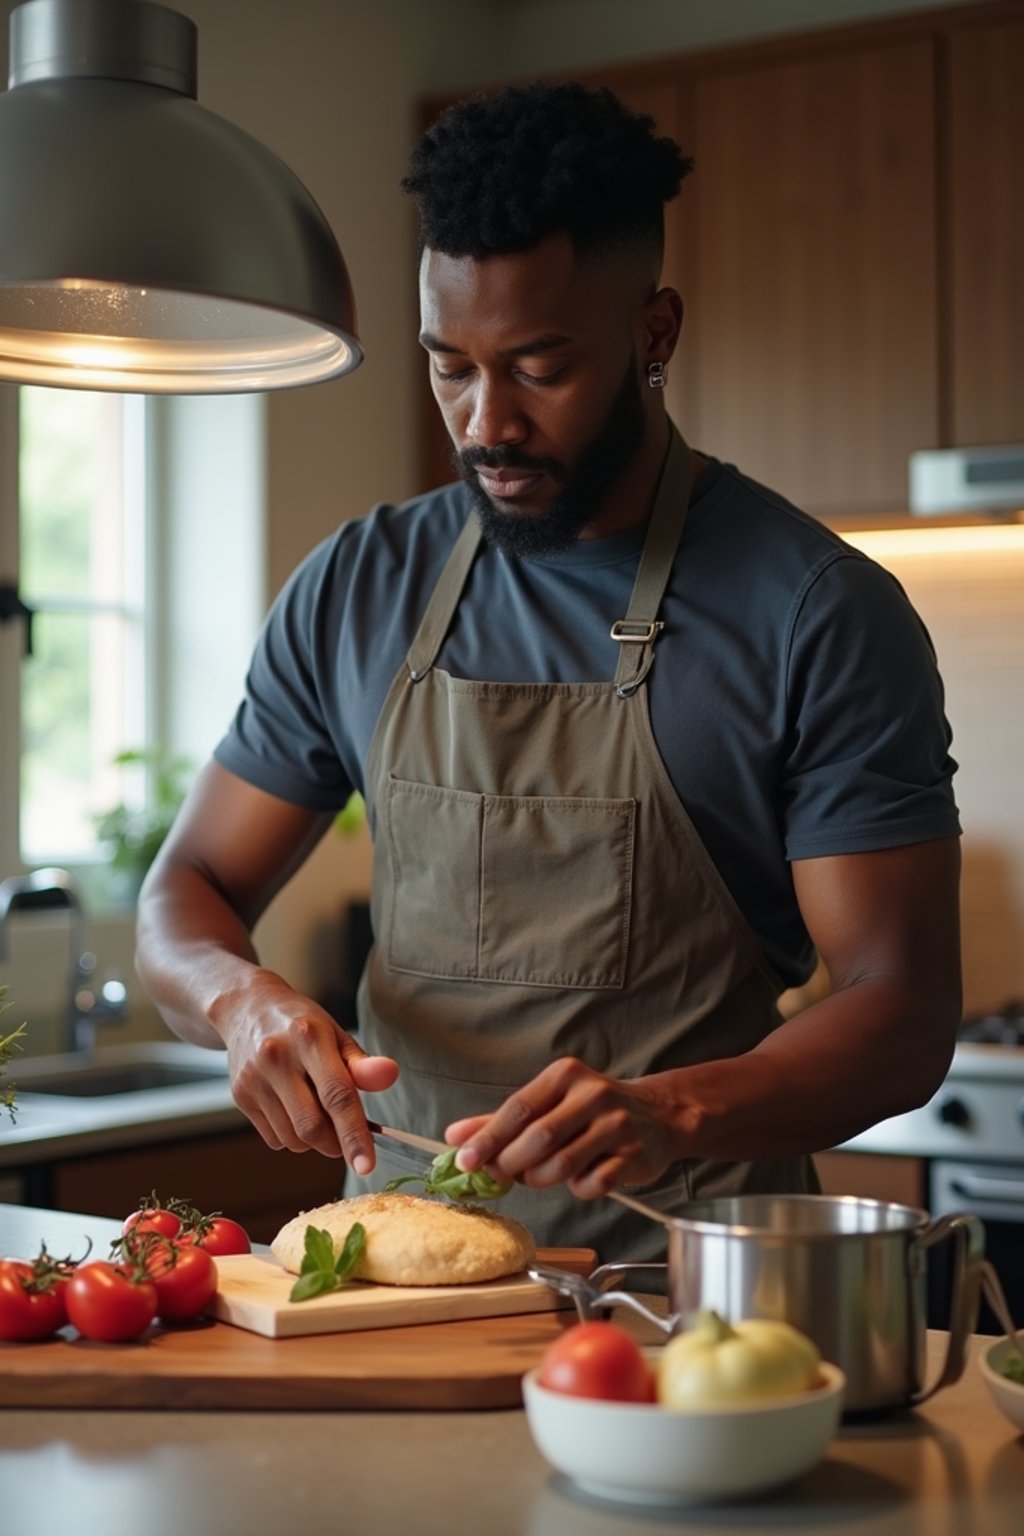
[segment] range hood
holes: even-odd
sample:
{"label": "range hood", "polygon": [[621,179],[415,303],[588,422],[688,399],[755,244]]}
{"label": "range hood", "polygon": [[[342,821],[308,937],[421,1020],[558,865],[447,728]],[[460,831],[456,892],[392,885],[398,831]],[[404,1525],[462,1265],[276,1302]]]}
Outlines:
{"label": "range hood", "polygon": [[1024,514],[1024,444],[1017,445],[920,451],[912,453],[909,460],[909,509],[915,516],[930,517],[969,512],[1005,518]]}

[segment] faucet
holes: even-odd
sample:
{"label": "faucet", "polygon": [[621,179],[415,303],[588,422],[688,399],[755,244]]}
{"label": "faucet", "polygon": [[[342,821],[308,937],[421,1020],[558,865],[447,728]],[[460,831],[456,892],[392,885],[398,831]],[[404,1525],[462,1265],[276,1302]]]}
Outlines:
{"label": "faucet", "polygon": [[124,1019],[126,1011],[127,990],[120,978],[110,977],[97,989],[92,979],[97,965],[96,956],[85,947],[85,915],[80,895],[69,873],[61,868],[44,868],[25,875],[9,877],[0,882],[0,960],[6,959],[7,950],[6,924],[10,912],[67,909],[71,914],[71,961],[65,1015],[65,1049],[77,1053],[89,1053],[95,1048],[96,1024],[101,1020]]}

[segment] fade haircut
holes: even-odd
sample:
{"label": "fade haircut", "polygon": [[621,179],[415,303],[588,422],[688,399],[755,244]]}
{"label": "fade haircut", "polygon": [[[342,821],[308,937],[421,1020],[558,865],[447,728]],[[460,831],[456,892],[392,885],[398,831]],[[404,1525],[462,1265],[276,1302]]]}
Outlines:
{"label": "fade haircut", "polygon": [[576,82],[553,85],[538,82],[459,102],[442,112],[413,153],[402,186],[418,202],[421,246],[452,257],[482,258],[530,249],[554,233],[567,233],[580,258],[619,249],[651,251],[660,266],[664,237],[664,205],[676,196],[693,163],[671,138],[654,136],[654,119],[629,111],[609,89],[589,89]]}

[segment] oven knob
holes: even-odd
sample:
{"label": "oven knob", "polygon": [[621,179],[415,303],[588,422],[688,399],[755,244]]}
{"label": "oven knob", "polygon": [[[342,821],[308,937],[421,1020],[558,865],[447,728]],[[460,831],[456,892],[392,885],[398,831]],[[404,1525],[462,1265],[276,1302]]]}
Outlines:
{"label": "oven knob", "polygon": [[969,1125],[971,1118],[968,1107],[961,1099],[954,1097],[949,1097],[942,1100],[937,1107],[938,1117],[942,1123],[959,1128],[965,1128]]}

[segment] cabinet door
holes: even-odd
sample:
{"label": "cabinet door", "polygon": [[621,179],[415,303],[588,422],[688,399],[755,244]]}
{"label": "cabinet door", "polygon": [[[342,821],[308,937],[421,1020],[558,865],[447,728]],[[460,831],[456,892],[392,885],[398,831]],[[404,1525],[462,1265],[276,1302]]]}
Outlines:
{"label": "cabinet door", "polygon": [[242,1223],[254,1241],[270,1242],[283,1224],[299,1212],[340,1198],[344,1173],[342,1162],[317,1156],[272,1152],[252,1129],[246,1129],[88,1155],[56,1164],[52,1170],[51,1202],[55,1208],[123,1219],[149,1191],[154,1190],[164,1199],[174,1196],[192,1201],[206,1212],[221,1211]]}
{"label": "cabinet door", "polygon": [[697,246],[694,332],[697,410],[689,435],[694,444],[730,461],[816,515],[877,514],[906,508],[907,455],[938,440],[933,44],[914,39],[744,68],[697,80],[694,186]]}
{"label": "cabinet door", "polygon": [[951,173],[948,240],[951,252],[952,442],[963,446],[1024,441],[1024,51],[1024,21],[954,30],[950,40],[948,139]]}
{"label": "cabinet door", "polygon": [[832,1196],[847,1196],[891,1202],[923,1209],[926,1205],[926,1165],[922,1159],[910,1156],[892,1156],[832,1150],[815,1154],[815,1162],[824,1194]]}

